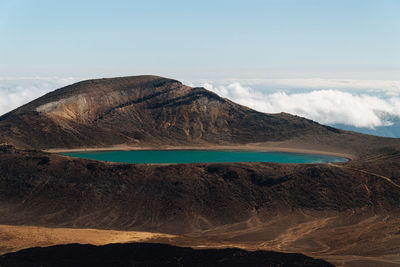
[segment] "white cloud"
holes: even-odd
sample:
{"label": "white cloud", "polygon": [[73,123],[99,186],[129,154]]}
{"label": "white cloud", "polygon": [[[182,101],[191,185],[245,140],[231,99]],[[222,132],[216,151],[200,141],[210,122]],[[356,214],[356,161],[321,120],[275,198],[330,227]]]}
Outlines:
{"label": "white cloud", "polygon": [[[305,92],[296,92],[296,90],[291,90],[287,92],[281,90],[279,91],[265,93],[262,89],[257,90],[249,86],[243,86],[241,83],[235,82],[230,84],[216,85],[209,83],[202,84],[204,87],[236,102],[262,112],[271,113],[285,112],[305,117],[324,124],[334,124],[339,123],[359,127],[375,128],[375,127],[391,125],[390,121],[385,120],[383,114],[400,117],[400,98],[392,94],[378,95],[373,95],[362,93],[358,87],[352,88],[352,84],[346,85],[353,90],[348,89],[348,91],[335,89],[310,90]],[[317,87],[326,87],[326,83],[320,82],[320,86],[314,83],[309,83]],[[372,89],[376,86],[371,84],[368,88]],[[292,85],[297,85],[294,81]],[[393,84],[389,82],[386,84]]]}
{"label": "white cloud", "polygon": [[48,92],[72,83],[76,81],[74,78],[59,78],[55,77],[47,78],[38,77],[30,78],[10,78],[0,77],[0,115],[1,115],[24,104],[41,96]]}
{"label": "white cloud", "polygon": [[327,89],[331,89],[343,91],[356,91],[369,94],[380,93],[386,94],[388,96],[400,96],[400,80],[355,80],[333,79],[309,78],[311,79],[240,79],[242,80],[231,79],[215,81],[197,81],[196,84],[201,84],[226,85],[237,83],[239,83],[244,86],[249,86],[253,88],[256,88],[262,91],[275,91],[280,90],[285,91],[302,90],[306,91]]}
{"label": "white cloud", "polygon": [[268,84],[285,86],[293,88],[302,88],[325,89],[356,89],[376,91],[376,90],[391,91],[398,93],[400,92],[400,81],[396,80],[354,80],[332,79],[310,78],[312,79],[282,79],[260,80],[249,80],[249,83],[259,84]]}

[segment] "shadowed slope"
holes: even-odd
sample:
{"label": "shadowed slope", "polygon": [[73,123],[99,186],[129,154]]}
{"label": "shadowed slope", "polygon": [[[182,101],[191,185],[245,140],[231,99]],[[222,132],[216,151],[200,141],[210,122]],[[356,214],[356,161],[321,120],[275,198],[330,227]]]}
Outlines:
{"label": "shadowed slope", "polygon": [[[358,209],[367,209],[371,212],[396,214],[399,210],[400,190],[386,180],[372,174],[360,172],[357,160],[346,164],[347,169],[325,164],[305,164],[241,163],[157,165],[114,164],[82,159],[72,159],[53,154],[31,151],[22,151],[3,146],[0,151],[0,198],[1,208],[0,224],[20,224],[33,223],[38,225],[83,227],[174,232],[188,232],[246,220],[255,215],[266,218],[281,214],[305,210],[320,212],[339,212]],[[386,159],[374,163],[375,172],[390,177],[395,184],[400,182],[399,161]]]}
{"label": "shadowed slope", "polygon": [[160,244],[132,243],[134,244],[115,244],[103,246],[84,245],[74,244],[55,246],[43,248],[34,248],[22,250],[21,251],[0,256],[0,266],[10,267],[15,266],[105,266],[209,266],[334,266],[323,260],[315,259],[299,254],[280,253],[265,251],[258,251],[250,252],[239,249],[220,249],[196,250],[189,248],[184,248]]}

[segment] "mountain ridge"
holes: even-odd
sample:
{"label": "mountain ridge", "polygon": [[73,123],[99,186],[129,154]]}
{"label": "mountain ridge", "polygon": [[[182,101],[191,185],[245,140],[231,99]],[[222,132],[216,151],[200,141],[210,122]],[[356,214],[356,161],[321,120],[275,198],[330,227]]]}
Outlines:
{"label": "mountain ridge", "polygon": [[[0,117],[0,133],[2,133],[2,143],[12,144],[18,147],[46,149],[66,146],[67,148],[100,145],[109,145],[147,143],[164,143],[179,144],[208,143],[212,144],[243,143],[274,141],[282,141],[313,132],[327,135],[344,133],[343,131],[302,118],[285,113],[269,114],[259,112],[232,102],[200,87],[188,87],[175,80],[154,76],[133,76],[127,77],[82,81],[51,92]],[[38,136],[39,131],[44,137]]]}

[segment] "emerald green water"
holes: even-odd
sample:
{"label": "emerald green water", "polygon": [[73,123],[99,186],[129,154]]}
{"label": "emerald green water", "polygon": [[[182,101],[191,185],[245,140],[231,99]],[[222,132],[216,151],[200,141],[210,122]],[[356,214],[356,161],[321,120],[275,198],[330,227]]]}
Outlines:
{"label": "emerald green water", "polygon": [[286,163],[317,163],[340,162],[347,161],[347,159],[339,157],[324,155],[293,153],[275,152],[243,151],[199,150],[137,150],[135,151],[117,151],[95,152],[86,152],[62,153],[64,155],[81,158],[92,159],[110,162],[129,163],[150,163],[154,164],[177,163],[206,163],[229,162],[263,162]]}

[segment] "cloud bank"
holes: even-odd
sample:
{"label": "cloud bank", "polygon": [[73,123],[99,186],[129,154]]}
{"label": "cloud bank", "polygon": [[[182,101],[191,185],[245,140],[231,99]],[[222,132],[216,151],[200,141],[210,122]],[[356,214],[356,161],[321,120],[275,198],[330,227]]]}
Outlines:
{"label": "cloud bank", "polygon": [[0,115],[8,112],[22,105],[43,95],[48,92],[72,83],[76,81],[74,78],[59,78],[55,77],[47,78],[38,77],[32,78],[0,78]]}
{"label": "cloud bank", "polygon": [[309,79],[259,79],[235,81],[228,82],[229,80],[225,81],[225,83],[232,83],[237,82],[251,86],[262,86],[266,88],[290,90],[303,89],[314,90],[329,89],[349,91],[356,91],[370,94],[373,93],[383,93],[389,96],[400,96],[400,80],[356,80],[330,79],[313,78]]}
{"label": "cloud bank", "polygon": [[[280,89],[272,91],[269,89],[264,89],[272,85],[270,81],[262,90],[262,83],[258,82],[243,84],[238,82],[215,85],[211,83],[204,83],[200,85],[204,87],[236,102],[262,112],[271,113],[285,112],[301,116],[318,122],[324,124],[343,124],[353,126],[360,128],[373,128],[381,126],[387,126],[391,125],[391,121],[386,118],[392,117],[400,117],[400,82],[393,81],[373,82],[363,81],[352,85],[350,81],[339,83],[333,83],[329,81],[317,81],[313,80],[303,80],[295,82],[299,80],[277,80],[273,82],[277,85],[286,86],[286,89]],[[341,83],[343,86],[336,89],[327,89],[336,86]],[[259,89],[253,89],[255,85]],[[326,88],[324,89],[314,89],[316,88]],[[382,85],[381,89],[377,88]]]}

